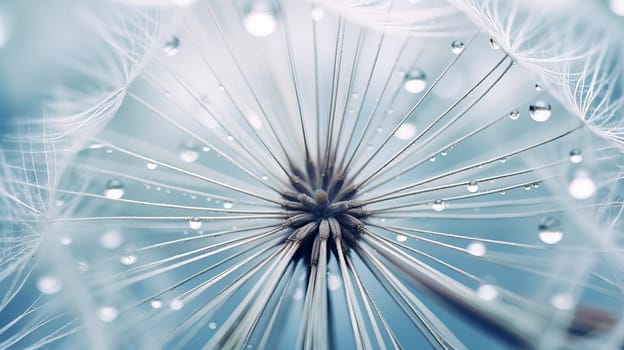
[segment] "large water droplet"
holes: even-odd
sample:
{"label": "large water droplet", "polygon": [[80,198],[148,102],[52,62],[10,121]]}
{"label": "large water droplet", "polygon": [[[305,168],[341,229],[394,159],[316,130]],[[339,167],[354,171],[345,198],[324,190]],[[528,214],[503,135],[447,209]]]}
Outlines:
{"label": "large water droplet", "polygon": [[478,191],[478,183],[475,181],[470,181],[467,185],[467,190],[472,193],[474,193]]}
{"label": "large water droplet", "polygon": [[62,282],[57,278],[53,276],[42,276],[37,281],[37,287],[41,293],[50,295],[55,294],[61,291],[63,286]]}
{"label": "large water droplet", "polygon": [[563,233],[561,224],[560,220],[555,217],[551,216],[546,216],[540,220],[538,227],[538,234],[541,241],[547,244],[555,244],[561,241],[563,237]]}
{"label": "large water droplet", "polygon": [[176,36],[172,36],[170,40],[165,43],[164,49],[163,49],[166,54],[170,56],[175,56],[179,51],[180,39]]}
{"label": "large water droplet", "polygon": [[464,42],[460,40],[454,40],[451,45],[451,49],[452,53],[457,55],[461,53],[464,50],[465,46]]}
{"label": "large water droplet", "polygon": [[551,105],[543,101],[538,101],[529,106],[529,113],[532,119],[538,122],[545,122],[550,118],[551,114]]}
{"label": "large water droplet", "polygon": [[436,199],[432,204],[432,209],[439,212],[445,209],[445,204],[443,200],[441,199]]}
{"label": "large water droplet", "polygon": [[192,229],[197,230],[201,228],[202,226],[202,222],[200,218],[198,217],[193,217],[189,219],[189,227]]}
{"label": "large water droplet", "polygon": [[572,149],[569,154],[569,159],[571,163],[577,164],[581,162],[583,157],[580,149]]}
{"label": "large water droplet", "polygon": [[274,15],[270,9],[265,5],[263,6],[258,6],[247,14],[244,19],[243,22],[245,28],[248,33],[256,37],[265,37],[270,35],[276,30],[277,26],[277,21]]}
{"label": "large water droplet", "polygon": [[107,182],[105,192],[105,196],[111,199],[118,199],[122,198],[125,192],[123,184],[117,179],[112,179]]}
{"label": "large water droplet", "polygon": [[591,198],[595,194],[596,190],[596,185],[591,176],[589,172],[583,169],[577,169],[574,173],[568,187],[568,191],[571,196],[576,199],[583,200]]}
{"label": "large water droplet", "polygon": [[118,315],[118,311],[115,307],[111,306],[105,306],[98,309],[98,315],[99,319],[103,322],[111,322],[116,319]]}
{"label": "large water droplet", "polygon": [[419,93],[425,90],[427,82],[425,73],[418,70],[416,70],[409,73],[405,78],[404,85],[403,85],[405,90],[410,93],[415,94]]}
{"label": "large water droplet", "polygon": [[162,307],[163,303],[159,299],[155,299],[150,302],[150,306],[154,309],[158,309]]}
{"label": "large water droplet", "polygon": [[180,146],[179,156],[182,161],[189,163],[195,162],[199,157],[199,150],[197,146],[192,142],[191,141],[187,141]]}

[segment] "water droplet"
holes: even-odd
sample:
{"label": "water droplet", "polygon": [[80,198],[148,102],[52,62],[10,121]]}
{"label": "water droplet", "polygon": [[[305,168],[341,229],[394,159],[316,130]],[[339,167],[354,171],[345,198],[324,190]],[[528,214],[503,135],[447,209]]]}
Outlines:
{"label": "water droplet", "polygon": [[270,9],[264,3],[258,3],[258,6],[248,13],[243,20],[244,27],[248,33],[256,37],[266,37],[272,34],[277,29],[277,21]]}
{"label": "water droplet", "polygon": [[527,191],[531,190],[531,184],[527,184],[523,186],[523,188],[526,192]]}
{"label": "water droplet", "polygon": [[467,250],[471,255],[480,257],[484,255],[485,255],[486,251],[487,250],[485,245],[481,242],[472,242],[467,246]]}
{"label": "water droplet", "polygon": [[223,207],[226,209],[230,209],[234,206],[233,202],[229,201],[224,201],[223,203]]}
{"label": "water droplet", "polygon": [[107,249],[115,249],[119,247],[123,243],[123,239],[121,235],[118,231],[112,230],[106,232],[100,236],[99,241],[101,246]]}
{"label": "water droplet", "polygon": [[502,163],[506,163],[507,159],[504,157],[500,159],[501,164]]}
{"label": "water droplet", "polygon": [[574,305],[574,301],[571,295],[570,295],[566,293],[561,293],[553,295],[550,301],[552,306],[560,310],[570,310]]}
{"label": "water droplet", "polygon": [[213,330],[217,328],[217,324],[214,322],[210,322],[208,325],[209,329],[212,329]]}
{"label": "water droplet", "polygon": [[353,92],[351,96],[353,99],[358,99],[359,97],[359,93],[355,92]]}
{"label": "water droplet", "polygon": [[118,315],[118,311],[115,307],[109,306],[105,306],[98,309],[98,315],[99,319],[103,322],[111,322],[116,319]]}
{"label": "water droplet", "polygon": [[433,210],[436,211],[440,212],[440,211],[444,210],[445,206],[445,204],[443,200],[441,199],[436,199],[431,205]]}
{"label": "water droplet", "polygon": [[197,146],[192,142],[188,141],[183,143],[180,147],[179,156],[182,161],[189,163],[195,162],[199,157],[199,154]]}
{"label": "water droplet", "polygon": [[173,36],[170,40],[165,43],[164,50],[165,53],[170,56],[175,56],[179,51],[180,40],[177,36]]}
{"label": "water droplet", "polygon": [[534,189],[538,189],[540,185],[539,184],[538,182],[534,183],[533,182],[532,186]]}
{"label": "water droplet", "polygon": [[225,91],[225,87],[221,84],[219,84],[217,88],[218,88],[218,90],[222,92]]}
{"label": "water droplet", "polygon": [[435,162],[436,160],[436,158],[437,157],[433,156],[429,158],[430,162]]}
{"label": "water droplet", "polygon": [[569,154],[569,158],[570,162],[577,164],[581,162],[582,160],[582,153],[580,149],[572,149]]}
{"label": "water droplet", "polygon": [[451,49],[452,53],[457,55],[461,53],[464,50],[465,46],[464,42],[460,40],[454,40],[451,45]]}
{"label": "water droplet", "polygon": [[496,50],[500,49],[500,46],[495,42],[493,38],[490,38],[489,40],[489,44],[492,49]]}
{"label": "water droplet", "polygon": [[543,90],[542,89],[541,85],[537,84],[535,84],[535,90],[539,92]]}
{"label": "water droplet", "polygon": [[410,93],[415,94],[419,93],[425,90],[427,82],[425,73],[421,71],[417,70],[409,73],[405,78],[404,85],[403,85],[405,90]]}
{"label": "water droplet", "polygon": [[412,124],[408,123],[404,123],[398,128],[394,134],[398,139],[405,140],[411,139],[416,133],[416,127]]}
{"label": "water droplet", "polygon": [[147,169],[152,170],[153,170],[157,168],[157,164],[149,162],[147,162],[146,165]]}
{"label": "water droplet", "polygon": [[547,244],[555,244],[561,241],[563,237],[563,233],[561,224],[560,220],[555,217],[551,216],[546,216],[540,220],[538,227],[538,234],[541,241]]}
{"label": "water droplet", "polygon": [[321,20],[325,17],[325,13],[323,9],[316,7],[315,7],[311,10],[310,15],[311,19],[315,21],[319,21]]}
{"label": "water droplet", "polygon": [[492,301],[498,298],[498,292],[495,286],[488,284],[482,284],[477,290],[477,295],[482,299],[486,301]]}
{"label": "water droplet", "polygon": [[158,309],[162,307],[163,303],[159,299],[155,299],[150,302],[150,306],[154,309]]}
{"label": "water droplet", "polygon": [[201,148],[203,149],[202,150],[205,152],[209,152],[211,150],[210,147],[205,146]]}
{"label": "water droplet", "polygon": [[327,281],[328,289],[332,291],[334,291],[340,289],[342,285],[342,281],[341,281],[340,277],[337,276],[333,274],[329,274]]}
{"label": "water droplet", "polygon": [[470,181],[467,185],[467,190],[472,193],[474,193],[478,191],[478,183],[475,181]]}
{"label": "water droplet", "polygon": [[67,235],[62,235],[59,240],[62,245],[67,246],[71,244],[73,240],[71,236]]}
{"label": "water droplet", "polygon": [[397,234],[396,239],[399,242],[403,242],[407,241],[407,237],[403,235],[398,235]]}
{"label": "water droplet", "polygon": [[596,185],[591,176],[589,172],[583,169],[575,170],[572,178],[568,186],[568,191],[571,196],[576,199],[583,200],[591,198],[595,194],[596,190]]}
{"label": "water droplet", "polygon": [[117,179],[112,179],[108,181],[106,185],[105,196],[111,199],[118,199],[122,198],[125,192],[123,184]]}
{"label": "water droplet", "polygon": [[130,265],[134,264],[137,260],[137,256],[133,254],[129,254],[125,255],[120,258],[120,262],[124,265]]}
{"label": "water droplet", "polygon": [[298,300],[302,300],[304,298],[304,294],[305,294],[303,289],[302,288],[298,288],[295,291],[294,295],[293,293],[293,299]]}
{"label": "water droplet", "polygon": [[550,118],[551,114],[551,105],[543,101],[538,101],[529,106],[529,113],[532,119],[538,122],[545,122]]}
{"label": "water droplet", "polygon": [[193,217],[189,219],[189,227],[192,229],[197,230],[201,228],[202,226],[202,222],[200,218],[198,217]]}
{"label": "water droplet", "polygon": [[501,196],[502,194],[503,196],[506,195],[506,191],[501,191],[499,192]]}
{"label": "water droplet", "polygon": [[181,300],[176,298],[177,299],[173,299],[169,304],[170,309],[173,310],[180,310],[183,306],[184,305],[182,301]]}
{"label": "water droplet", "polygon": [[448,154],[448,150],[445,150],[441,152],[440,155],[443,156],[447,156]]}
{"label": "water droplet", "polygon": [[518,110],[514,110],[510,112],[509,117],[509,118],[513,120],[517,120],[519,118],[520,114],[520,112]]}
{"label": "water droplet", "polygon": [[48,295],[55,294],[61,291],[63,286],[62,282],[57,278],[53,276],[42,276],[37,281],[37,287],[40,292]]}

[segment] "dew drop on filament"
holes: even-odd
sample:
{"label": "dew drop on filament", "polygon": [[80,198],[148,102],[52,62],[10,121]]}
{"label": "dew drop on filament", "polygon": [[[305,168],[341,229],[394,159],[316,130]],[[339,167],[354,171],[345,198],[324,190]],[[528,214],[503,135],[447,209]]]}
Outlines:
{"label": "dew drop on filament", "polygon": [[105,196],[111,199],[118,199],[122,198],[125,192],[123,184],[117,179],[112,179],[107,182],[105,192]]}
{"label": "dew drop on filament", "polygon": [[561,241],[563,237],[563,233],[561,224],[560,220],[552,216],[546,216],[540,220],[538,227],[538,231],[539,239],[543,242],[550,245],[555,244]]}
{"label": "dew drop on filament", "polygon": [[452,53],[457,55],[461,53],[464,50],[465,46],[464,42],[460,40],[454,40],[451,45],[451,49]]}
{"label": "dew drop on filament", "polygon": [[166,42],[163,51],[169,56],[175,56],[179,51],[180,39],[176,36],[172,36],[170,40]]}
{"label": "dew drop on filament", "polygon": [[474,193],[478,191],[478,183],[475,181],[470,181],[467,185],[467,189],[470,193]]}
{"label": "dew drop on filament", "polygon": [[415,94],[419,93],[425,90],[427,82],[426,81],[426,76],[424,72],[416,70],[409,73],[405,78],[403,86],[406,91],[410,93]]}
{"label": "dew drop on filament", "polygon": [[517,120],[519,118],[520,114],[521,113],[517,110],[513,110],[511,113],[510,111],[509,118],[513,120]]}
{"label": "dew drop on filament", "polygon": [[444,201],[440,199],[436,199],[433,203],[432,205],[432,209],[439,212],[445,209],[445,205]]}
{"label": "dew drop on filament", "polygon": [[197,230],[201,228],[202,226],[202,222],[200,218],[198,217],[191,217],[193,218],[189,219],[189,227],[192,229]]}
{"label": "dew drop on filament", "polygon": [[532,119],[537,122],[545,122],[550,118],[551,114],[551,106],[547,103],[542,101],[538,101],[529,106],[529,113]]}
{"label": "dew drop on filament", "polygon": [[574,149],[570,151],[569,155],[569,159],[571,163],[577,164],[581,162],[583,157],[580,149]]}
{"label": "dew drop on filament", "polygon": [[63,286],[62,282],[57,278],[53,276],[42,276],[37,281],[37,287],[42,294],[46,294],[48,295],[55,294],[61,291]]}

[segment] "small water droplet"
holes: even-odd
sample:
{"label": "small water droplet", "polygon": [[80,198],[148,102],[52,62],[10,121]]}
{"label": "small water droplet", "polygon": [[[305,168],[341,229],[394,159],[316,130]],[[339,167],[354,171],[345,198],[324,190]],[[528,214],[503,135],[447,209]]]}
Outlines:
{"label": "small water droplet", "polygon": [[416,128],[413,124],[409,123],[404,123],[398,128],[394,134],[394,136],[398,138],[398,139],[405,140],[411,139],[416,133]]}
{"label": "small water droplet", "polygon": [[112,179],[107,182],[105,192],[105,196],[111,199],[118,199],[122,198],[125,192],[123,184],[117,179]]}
{"label": "small water droplet", "polygon": [[431,205],[433,210],[436,211],[440,212],[440,211],[444,210],[445,206],[445,204],[443,200],[441,199],[436,199]]}
{"label": "small water droplet", "polygon": [[546,216],[541,219],[538,226],[538,235],[541,241],[547,244],[555,244],[561,241],[563,237],[563,233],[561,224],[560,220],[555,217],[551,216]]}
{"label": "small water droplet", "polygon": [[337,276],[333,274],[329,274],[327,281],[328,289],[332,291],[334,291],[340,289],[342,285],[342,281],[341,281],[340,277]]}
{"label": "small water droplet", "polygon": [[182,301],[181,300],[176,298],[177,299],[173,299],[169,304],[170,309],[173,310],[180,310],[183,306],[184,305]]}
{"label": "small water droplet", "polygon": [[470,181],[467,185],[467,189],[470,193],[474,193],[478,191],[478,183],[475,181]]}
{"label": "small water droplet", "polygon": [[202,226],[202,222],[200,218],[198,217],[193,217],[189,219],[189,227],[192,229],[197,230],[201,228]]}
{"label": "small water droplet", "polygon": [[73,240],[71,236],[67,235],[62,235],[59,240],[62,245],[67,246],[71,244]]}
{"label": "small water droplet", "polygon": [[500,159],[500,163],[506,163],[507,159],[504,157]]}
{"label": "small water droplet", "polygon": [[146,165],[147,169],[152,170],[153,170],[157,168],[157,164],[149,162],[147,162]]}
{"label": "small water droplet", "polygon": [[498,291],[495,286],[488,284],[482,284],[477,290],[477,295],[482,299],[486,301],[492,301],[498,298]]}
{"label": "small water droplet", "polygon": [[436,161],[436,157],[434,156],[433,156],[429,158],[430,163],[431,162],[435,162]]}
{"label": "small water droplet", "polygon": [[595,194],[596,190],[596,185],[591,176],[589,172],[583,169],[578,169],[574,171],[572,178],[569,183],[568,187],[568,191],[571,196],[576,199],[583,200],[591,198]]}
{"label": "small water droplet", "polygon": [[539,92],[543,90],[542,89],[541,85],[537,84],[535,84],[535,90]]}
{"label": "small water droplet", "polygon": [[490,46],[493,50],[497,50],[500,49],[500,46],[495,42],[493,38],[490,38],[489,40],[489,44]]}
{"label": "small water droplet", "polygon": [[107,249],[115,249],[119,247],[123,243],[123,239],[121,235],[118,231],[114,230],[111,230],[106,232],[100,236],[99,241],[101,246]]}
{"label": "small water droplet", "polygon": [[230,209],[234,206],[233,202],[229,201],[224,201],[223,203],[223,207],[226,209]]}
{"label": "small water droplet", "polygon": [[170,40],[165,43],[164,49],[163,49],[166,54],[170,56],[175,56],[179,51],[180,39],[176,36],[172,36]]}
{"label": "small water droplet", "polygon": [[531,190],[531,184],[527,184],[523,186],[523,188],[526,192],[527,191]]}
{"label": "small water droplet", "polygon": [[61,291],[63,286],[62,282],[57,278],[53,276],[42,276],[37,281],[37,287],[40,292],[48,295],[55,294]]}
{"label": "small water droplet", "polygon": [[403,242],[407,241],[407,237],[403,235],[398,235],[397,234],[396,239],[399,242]]}
{"label": "small water droplet", "polygon": [[451,49],[452,53],[457,55],[461,53],[464,50],[465,46],[464,42],[460,40],[454,40],[451,45]]}
{"label": "small water droplet", "polygon": [[538,101],[529,106],[529,113],[532,119],[537,122],[545,122],[550,118],[551,114],[551,105],[543,101]]}
{"label": "small water droplet", "polygon": [[519,110],[514,110],[510,112],[509,117],[509,118],[513,120],[517,120],[519,118],[520,114]]}
{"label": "small water droplet", "polygon": [[425,73],[418,70],[416,70],[409,73],[405,78],[404,84],[403,86],[406,91],[410,93],[415,94],[419,93],[425,90],[427,82]]}
{"label": "small water droplet", "polygon": [[534,189],[538,189],[540,185],[539,184],[538,182],[534,183],[533,182],[532,186]]}
{"label": "small water droplet", "polygon": [[99,319],[103,322],[111,322],[116,319],[118,315],[118,311],[115,307],[109,306],[105,306],[98,309],[98,315]]}
{"label": "small water droplet", "polygon": [[569,154],[569,159],[571,163],[579,164],[582,160],[582,153],[580,149],[572,149]]}
{"label": "small water droplet", "polygon": [[159,299],[155,299],[150,302],[150,306],[154,309],[158,309],[162,307],[163,303]]}
{"label": "small water droplet", "polygon": [[217,324],[214,322],[210,322],[208,325],[209,329],[212,329],[213,330],[217,328]]}
{"label": "small water droplet", "polygon": [[472,255],[481,257],[481,256],[485,255],[487,249],[485,245],[481,242],[471,242],[467,247],[467,251]]}
{"label": "small water droplet", "polygon": [[448,154],[448,150],[445,150],[441,152],[440,155],[443,156],[447,156]]}
{"label": "small water droplet", "polygon": [[137,256],[133,254],[129,254],[125,255],[120,258],[120,262],[124,265],[130,265],[134,264],[137,260]]}
{"label": "small water droplet", "polygon": [[180,147],[179,156],[182,161],[189,163],[195,162],[199,157],[199,154],[197,146],[191,141],[188,141],[183,143]]}
{"label": "small water droplet", "polygon": [[566,293],[561,293],[553,295],[550,301],[552,306],[560,310],[570,310],[574,305],[574,301],[571,295],[570,295]]}
{"label": "small water droplet", "polygon": [[319,21],[321,20],[325,17],[325,13],[323,9],[316,7],[315,7],[311,10],[310,15],[311,19],[315,21]]}
{"label": "small water droplet", "polygon": [[243,23],[245,28],[248,33],[256,37],[266,37],[272,34],[277,28],[278,23],[272,11],[267,7],[265,3],[259,2],[257,8],[253,8],[244,18]]}

